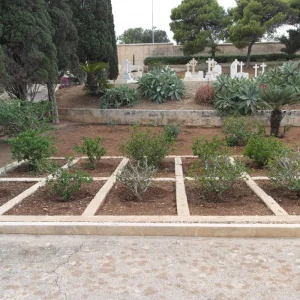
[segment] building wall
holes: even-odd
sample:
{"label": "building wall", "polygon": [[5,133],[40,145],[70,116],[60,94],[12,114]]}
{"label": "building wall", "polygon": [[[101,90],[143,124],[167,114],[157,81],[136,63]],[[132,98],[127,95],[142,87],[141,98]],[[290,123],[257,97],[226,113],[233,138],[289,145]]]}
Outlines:
{"label": "building wall", "polygon": [[[184,55],[181,49],[182,46],[171,43],[163,43],[161,44],[127,44],[117,45],[118,51],[119,64],[123,64],[126,59],[129,59],[133,64],[133,55],[135,58],[135,65],[143,65],[144,59],[150,56],[182,56]],[[280,50],[285,46],[279,43],[256,43],[253,47],[252,54],[262,54],[281,53]],[[247,55],[247,48],[242,49],[238,49],[232,44],[221,44],[218,46],[219,50],[218,55]],[[202,52],[195,55],[208,55],[209,47]]]}

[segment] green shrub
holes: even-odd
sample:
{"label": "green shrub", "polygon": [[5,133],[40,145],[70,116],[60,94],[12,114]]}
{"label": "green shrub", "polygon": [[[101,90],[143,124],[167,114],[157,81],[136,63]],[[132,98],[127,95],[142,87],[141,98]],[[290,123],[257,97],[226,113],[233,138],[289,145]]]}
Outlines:
{"label": "green shrub", "polygon": [[170,125],[164,126],[164,131],[167,138],[170,142],[176,141],[181,131],[181,128],[179,124],[172,124],[174,125]]}
{"label": "green shrub", "polygon": [[[200,62],[206,62],[208,58],[211,58],[211,56],[157,56],[153,57],[148,57],[144,60],[144,64],[147,65],[159,64],[166,65],[185,65],[194,58]],[[251,60],[254,62],[259,62],[282,61],[287,61],[291,59],[298,58],[300,57],[300,55],[294,55],[290,57],[284,53],[277,54],[276,52],[272,54],[251,55]],[[236,56],[226,55],[228,56],[222,55],[216,55],[215,60],[219,63],[232,63],[236,59],[239,61],[246,61],[248,56],[244,55]]]}
{"label": "green shrub", "polygon": [[52,194],[61,197],[63,201],[69,201],[74,193],[75,193],[80,190],[81,186],[85,183],[90,184],[94,181],[93,180],[90,176],[90,175],[82,171],[77,171],[73,173],[70,173],[69,169],[60,169],[53,179],[47,181],[47,186]]}
{"label": "green shrub", "polygon": [[201,85],[199,89],[197,91],[195,95],[195,102],[198,104],[212,104],[215,96],[215,91],[214,87],[210,84],[203,84],[205,85]]}
{"label": "green shrub", "polygon": [[268,168],[268,175],[274,184],[280,188],[292,191],[297,192],[300,198],[300,148],[295,152],[289,152],[284,155],[278,156],[269,161],[267,168]]}
{"label": "green shrub", "polygon": [[20,133],[17,137],[9,139],[8,142],[12,147],[12,155],[13,159],[17,159],[19,162],[24,160],[25,162],[29,164],[30,170],[37,171],[41,171],[41,166],[43,166],[43,163],[55,153],[55,148],[53,145],[52,138],[45,136],[40,135],[37,131],[27,131]]}
{"label": "green shrub", "polygon": [[265,132],[264,126],[254,119],[250,117],[244,117],[240,116],[240,117],[227,117],[223,123],[222,132],[225,136],[226,141],[228,146],[242,146],[246,145],[249,139],[253,136],[259,135],[263,135]]}
{"label": "green shrub", "polygon": [[119,86],[121,87],[117,87],[110,89],[106,90],[104,95],[102,96],[101,101],[101,108],[106,109],[117,109],[121,107],[132,107],[137,104],[138,100],[137,91],[126,86]]}
{"label": "green shrub", "polygon": [[133,159],[142,163],[147,159],[148,165],[157,167],[169,153],[173,144],[173,143],[169,141],[164,133],[152,133],[149,129],[144,132],[140,127],[136,125],[133,130],[130,140],[125,141],[125,143],[121,147],[121,152],[129,158]]}
{"label": "green shrub", "polygon": [[0,126],[2,126],[6,135],[10,136],[14,136],[24,131],[37,130],[41,132],[45,131],[49,129],[49,116],[50,104],[47,102],[34,103],[27,101],[22,101],[14,99],[12,100],[4,100],[0,101]]}
{"label": "green shrub", "polygon": [[222,197],[223,193],[229,190],[240,178],[245,171],[245,167],[242,162],[237,162],[234,164],[231,163],[230,159],[226,156],[215,155],[210,157],[205,167],[198,167],[194,173],[194,176],[199,183],[204,193],[208,194],[210,200],[213,196]]}
{"label": "green shrub", "polygon": [[148,190],[148,188],[151,186],[152,180],[157,171],[155,167],[148,164],[147,159],[142,162],[139,161],[135,162],[129,162],[127,166],[117,175],[117,180],[123,184],[130,189],[133,195],[141,202],[143,194]]}
{"label": "green shrub", "polygon": [[215,84],[215,92],[214,107],[218,110],[221,115],[250,115],[254,113],[261,108],[262,103],[260,95],[260,90],[258,80],[257,78],[253,79],[237,78],[232,79],[230,76],[226,75],[224,76],[219,76]]}
{"label": "green shrub", "polygon": [[107,153],[106,152],[105,148],[101,146],[102,137],[98,137],[93,139],[92,138],[82,137],[82,142],[80,146],[76,145],[74,146],[74,150],[75,152],[84,154],[88,156],[89,164],[91,169],[95,169],[96,167],[97,162],[100,161],[101,157],[105,155]]}
{"label": "green shrub", "polygon": [[142,77],[138,80],[138,89],[141,95],[147,99],[158,104],[165,102],[168,100],[175,100],[180,101],[184,93],[184,85],[182,81],[178,78],[173,70],[167,68],[163,70],[156,69],[150,72]]}
{"label": "green shrub", "polygon": [[281,142],[274,138],[270,137],[255,136],[250,138],[244,150],[244,154],[251,159],[259,166],[263,166],[267,165],[268,162],[276,157],[288,152],[288,150],[286,146]]}

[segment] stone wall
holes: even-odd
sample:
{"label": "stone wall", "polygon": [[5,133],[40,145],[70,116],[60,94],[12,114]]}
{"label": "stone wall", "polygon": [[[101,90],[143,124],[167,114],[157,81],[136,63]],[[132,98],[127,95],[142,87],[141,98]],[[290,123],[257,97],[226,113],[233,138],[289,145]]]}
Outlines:
{"label": "stone wall", "polygon": [[[118,53],[119,63],[123,63],[127,58],[133,63],[133,54],[135,57],[135,65],[143,65],[144,59],[150,56],[182,56],[184,55],[181,49],[182,46],[175,45],[172,43],[163,43],[161,44],[126,44],[118,45]],[[264,54],[281,53],[281,49],[285,46],[279,43],[256,43],[253,47],[252,54]],[[218,46],[219,50],[218,55],[247,55],[247,48],[239,50],[232,44],[221,44]],[[209,47],[202,52],[195,55],[208,55]]]}
{"label": "stone wall", "polygon": [[[222,124],[222,119],[218,116],[216,111],[212,110],[150,110],[120,109],[112,110],[90,109],[81,109],[63,108],[59,110],[59,115],[61,120],[66,120],[75,122],[97,124],[107,124],[112,123],[122,125],[132,125],[138,123],[145,125],[165,125],[177,123],[181,125],[188,126],[215,127],[220,127]],[[300,127],[300,110],[295,110],[293,111],[287,111],[282,123],[282,125],[291,125]],[[260,121],[266,125],[269,125],[270,111],[259,111],[257,117]]]}

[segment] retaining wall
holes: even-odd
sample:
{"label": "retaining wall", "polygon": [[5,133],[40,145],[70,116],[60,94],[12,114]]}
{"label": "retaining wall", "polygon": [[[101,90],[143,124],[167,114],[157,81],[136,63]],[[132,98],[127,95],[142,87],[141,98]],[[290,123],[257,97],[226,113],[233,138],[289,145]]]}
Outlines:
{"label": "retaining wall", "polygon": [[[215,127],[220,127],[222,123],[222,118],[218,116],[216,111],[212,110],[146,110],[124,109],[115,109],[111,110],[99,109],[91,109],[61,108],[59,111],[60,119],[75,122],[95,124],[109,124],[111,123],[121,125],[130,125],[138,123],[145,125],[165,125],[177,123],[181,125],[188,126]],[[285,111],[285,117],[282,123],[284,125],[300,126],[300,110]],[[259,111],[256,118],[266,125],[269,124],[270,115],[271,111]]]}

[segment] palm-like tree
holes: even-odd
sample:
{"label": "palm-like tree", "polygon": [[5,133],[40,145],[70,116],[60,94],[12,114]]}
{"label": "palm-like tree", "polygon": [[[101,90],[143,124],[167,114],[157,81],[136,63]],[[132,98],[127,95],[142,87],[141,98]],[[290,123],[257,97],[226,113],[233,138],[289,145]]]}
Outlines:
{"label": "palm-like tree", "polygon": [[283,119],[284,115],[282,110],[284,106],[288,105],[292,105],[300,102],[300,94],[296,93],[292,87],[269,86],[261,91],[261,98],[265,106],[272,110],[270,121],[271,127],[271,135],[277,137],[279,136],[279,132],[282,119]]}

